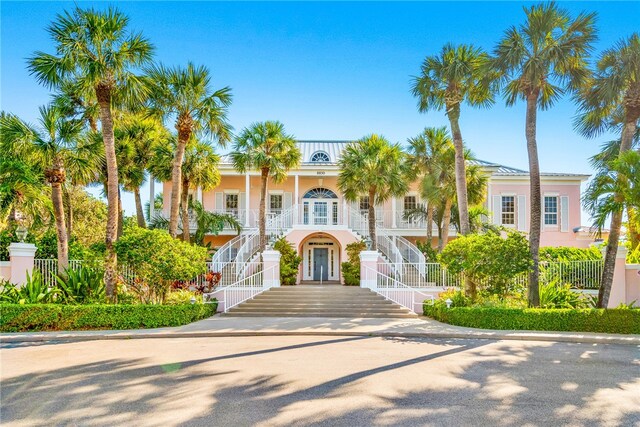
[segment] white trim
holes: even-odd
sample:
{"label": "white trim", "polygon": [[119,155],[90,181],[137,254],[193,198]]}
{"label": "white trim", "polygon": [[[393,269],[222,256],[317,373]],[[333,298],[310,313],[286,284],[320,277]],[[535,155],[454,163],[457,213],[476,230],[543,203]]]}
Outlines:
{"label": "white trim", "polygon": [[222,191],[225,195],[228,194],[239,194],[240,192],[240,190],[238,189],[223,189],[223,191]]}

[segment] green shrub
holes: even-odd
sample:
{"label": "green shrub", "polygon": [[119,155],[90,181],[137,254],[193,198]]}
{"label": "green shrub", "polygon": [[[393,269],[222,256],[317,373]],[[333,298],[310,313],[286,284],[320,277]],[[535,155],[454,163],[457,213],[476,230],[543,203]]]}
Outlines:
{"label": "green shrub", "polygon": [[191,304],[191,298],[195,298],[195,303],[202,304],[202,295],[195,292],[183,289],[169,292],[165,300],[165,304],[170,305],[178,305]]}
{"label": "green shrub", "polygon": [[572,291],[571,284],[559,285],[557,281],[552,281],[550,284],[539,286],[540,300],[540,308],[553,308],[557,309],[562,308],[587,308],[589,305],[588,299],[583,297],[580,293]]}
{"label": "green shrub", "polygon": [[302,259],[297,253],[293,245],[284,238],[281,238],[275,242],[273,248],[281,253],[280,263],[280,275],[281,285],[287,286],[288,285],[296,285],[299,271],[299,266],[302,261]]}
{"label": "green shrub", "polygon": [[354,242],[346,245],[345,249],[347,253],[348,261],[341,263],[342,270],[342,274],[344,278],[344,284],[348,286],[360,286],[360,252],[366,249],[366,244],[362,241],[358,242]]}
{"label": "green shrub", "polygon": [[483,234],[473,234],[459,237],[448,243],[440,255],[440,259],[449,272],[456,274],[463,273],[479,289],[492,294],[503,295],[519,291],[521,286],[513,279],[528,272],[532,263],[528,243],[524,235],[515,231],[506,231],[504,236],[498,232],[490,231]]}
{"label": "green shrub", "polygon": [[136,280],[127,285],[139,294],[143,302],[162,302],[171,285],[175,281],[188,281],[206,272],[206,261],[208,257],[206,248],[192,245],[171,237],[165,230],[150,230],[132,226],[128,228],[116,244],[116,250],[119,262],[130,265],[136,276]]}
{"label": "green shrub", "polygon": [[82,304],[96,302],[103,302],[105,298],[105,288],[102,271],[85,267],[81,267],[78,269],[67,269],[63,275],[56,275],[56,281],[60,290],[60,295],[63,302],[74,304]]}
{"label": "green shrub", "polygon": [[217,307],[217,302],[209,304],[160,305],[108,305],[104,304],[94,305],[27,304],[23,305],[5,304],[0,304],[0,332],[14,332],[52,330],[128,329],[151,328],[183,325],[214,315]]}
{"label": "green shrub", "polygon": [[567,247],[561,246],[563,247],[544,247],[540,248],[540,253],[539,255],[540,261],[573,261],[596,260],[602,260],[602,253],[598,248],[594,247],[584,248]]}
{"label": "green shrub", "polygon": [[486,329],[509,330],[564,331],[610,333],[635,334],[640,334],[640,310],[618,309],[532,309],[460,307],[448,309],[425,302],[423,309],[425,315],[445,323],[461,326]]}
{"label": "green shrub", "polygon": [[416,241],[416,247],[422,252],[425,257],[426,262],[433,263],[438,262],[438,254],[436,250],[432,247],[431,242],[424,242]]}
{"label": "green shrub", "polygon": [[18,287],[7,282],[3,283],[0,292],[0,301],[4,303],[21,304],[34,304],[51,303],[55,302],[60,293],[59,289],[55,287],[49,288],[44,282],[42,276],[39,271],[34,271],[32,275],[27,273],[27,277],[25,283]]}

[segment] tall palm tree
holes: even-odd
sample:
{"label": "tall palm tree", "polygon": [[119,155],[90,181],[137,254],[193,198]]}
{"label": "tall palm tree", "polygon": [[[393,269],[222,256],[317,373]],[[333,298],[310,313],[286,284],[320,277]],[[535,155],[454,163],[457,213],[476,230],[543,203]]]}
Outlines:
{"label": "tall palm tree", "polygon": [[89,90],[93,90],[98,104],[108,175],[107,195],[108,205],[108,216],[106,230],[105,284],[107,297],[113,298],[117,275],[117,260],[114,245],[117,238],[119,199],[118,195],[119,187],[112,113],[112,106],[120,102],[140,97],[142,86],[131,70],[148,62],[151,58],[153,47],[141,34],[133,34],[128,31],[129,18],[114,8],[103,11],[76,7],[71,11],[66,11],[58,15],[47,29],[55,44],[55,55],[37,51],[29,60],[29,70],[42,83],[49,87],[58,87],[64,82],[70,80],[80,87]]}
{"label": "tall palm tree", "polygon": [[267,244],[266,231],[266,198],[269,177],[276,183],[282,182],[286,179],[288,171],[299,166],[302,156],[301,152],[296,143],[294,136],[286,133],[283,124],[277,121],[267,121],[253,124],[243,130],[236,138],[234,142],[233,151],[230,155],[235,168],[242,174],[250,170],[259,170],[261,177],[261,194],[259,212],[259,225],[260,249],[264,250]]}
{"label": "tall palm tree", "polygon": [[369,203],[368,214],[368,224],[372,250],[377,250],[375,206],[383,203],[392,197],[404,195],[408,191],[407,166],[405,160],[405,154],[399,144],[391,144],[385,137],[375,134],[371,134],[347,145],[341,155],[338,164],[340,170],[337,183],[340,190],[348,201],[356,201],[363,196],[368,196]]}
{"label": "tall palm tree", "polygon": [[51,199],[55,221],[57,237],[58,261],[58,272],[63,273],[68,267],[68,237],[66,229],[62,190],[62,186],[66,179],[65,164],[72,160],[77,142],[83,129],[83,125],[80,121],[72,120],[66,120],[59,110],[49,107],[40,107],[39,127],[33,126],[23,121],[14,115],[4,115],[0,121],[0,132],[2,136],[1,151],[6,152],[12,152],[25,156],[32,156],[44,166],[44,178],[51,188]]}
{"label": "tall palm tree", "polygon": [[125,190],[133,192],[136,210],[137,223],[139,227],[146,227],[140,192],[141,186],[146,182],[148,165],[155,146],[162,143],[170,138],[170,134],[159,120],[149,117],[145,117],[140,114],[129,114],[124,115],[122,119],[115,129],[116,143],[123,148],[119,152],[118,160],[120,176]]}
{"label": "tall palm tree", "polygon": [[595,13],[582,13],[572,19],[567,11],[559,8],[555,3],[547,3],[524,8],[527,20],[518,27],[514,26],[507,30],[495,50],[493,64],[501,76],[504,96],[508,106],[514,105],[519,99],[526,102],[526,125],[525,132],[529,162],[530,184],[530,224],[529,239],[533,265],[529,277],[528,300],[531,306],[539,306],[539,254],[542,208],[541,204],[540,171],[536,137],[537,115],[538,109],[547,110],[566,92],[575,90],[583,84],[589,75],[586,61],[592,49],[592,43],[595,39]]}
{"label": "tall palm tree", "polygon": [[231,136],[231,127],[227,120],[227,110],[232,100],[230,87],[226,87],[213,91],[211,85],[211,79],[208,69],[203,66],[197,67],[189,62],[186,68],[178,67],[171,68],[160,65],[153,66],[147,70],[147,81],[150,92],[149,103],[150,111],[164,119],[175,116],[175,127],[177,131],[177,144],[173,161],[169,227],[169,232],[171,236],[175,237],[177,233],[182,179],[182,170],[184,155],[187,144],[194,133],[203,133],[216,140],[222,147],[228,142]]}
{"label": "tall palm tree", "polygon": [[466,102],[470,106],[486,107],[494,102],[492,71],[487,67],[488,55],[480,49],[470,45],[463,45],[455,46],[451,44],[446,44],[438,56],[427,56],[422,64],[420,76],[414,78],[412,89],[413,94],[418,98],[418,108],[421,113],[432,109],[439,110],[444,109],[449,120],[455,149],[455,170],[458,213],[460,220],[460,231],[464,236],[470,232],[466,178],[463,140],[459,124],[461,104]]}
{"label": "tall palm tree", "polygon": [[[623,157],[632,147],[634,137],[640,124],[640,36],[635,33],[627,39],[619,42],[614,47],[603,52],[598,61],[595,75],[578,95],[580,102],[580,114],[576,122],[576,126],[579,132],[588,137],[594,137],[607,130],[613,130],[621,133],[617,157]],[[612,285],[623,214],[621,209],[611,210],[611,222],[597,307],[607,307]],[[616,206],[620,207],[624,196],[617,190],[625,187],[625,182],[629,177],[623,172],[616,174],[615,178],[618,182],[613,187]]]}

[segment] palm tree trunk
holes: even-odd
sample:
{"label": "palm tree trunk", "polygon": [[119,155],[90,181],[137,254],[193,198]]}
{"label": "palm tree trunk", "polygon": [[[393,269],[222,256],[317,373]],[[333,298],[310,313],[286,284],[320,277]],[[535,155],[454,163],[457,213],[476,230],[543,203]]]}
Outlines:
{"label": "palm tree trunk", "polygon": [[119,199],[118,170],[116,158],[115,143],[111,110],[111,96],[110,89],[99,86],[96,86],[96,94],[100,109],[100,118],[102,129],[103,140],[105,147],[105,154],[107,169],[107,191],[108,213],[105,242],[106,246],[105,265],[105,273],[104,278],[106,295],[109,300],[113,300],[117,278],[117,257],[114,245],[117,239],[118,218],[119,210]]}
{"label": "palm tree trunk", "polygon": [[540,303],[539,294],[539,254],[541,227],[541,192],[540,175],[537,146],[536,137],[537,109],[538,91],[535,91],[527,97],[526,116],[526,135],[530,174],[530,224],[529,241],[531,256],[533,261],[533,265],[529,276],[528,299],[529,306],[538,307]]}
{"label": "palm tree trunk", "polygon": [[68,242],[72,239],[73,219],[73,209],[70,191],[66,186],[63,186],[63,194],[65,205],[66,213],[65,215],[66,219],[67,241]]}
{"label": "palm tree trunk", "polygon": [[189,181],[183,179],[181,193],[181,205],[182,227],[182,233],[183,241],[188,242],[190,241],[189,212],[188,211],[188,199]]}
{"label": "palm tree trunk", "polygon": [[431,206],[427,205],[427,241],[429,245],[430,249],[432,247],[433,227],[433,210]]}
{"label": "palm tree trunk", "polygon": [[175,238],[177,234],[179,212],[182,177],[182,165],[187,144],[191,136],[191,123],[190,118],[184,117],[179,117],[176,126],[178,133],[178,139],[172,167],[172,187],[170,205],[169,234]]}
{"label": "palm tree trunk", "polygon": [[124,218],[124,213],[122,205],[121,191],[119,187],[118,190],[118,215],[119,217],[117,231],[117,239],[118,239],[122,236],[123,232]]}
{"label": "palm tree trunk", "polygon": [[443,216],[443,221],[440,233],[439,232],[440,236],[438,248],[438,252],[442,252],[448,241],[450,223],[451,217],[451,212],[452,202],[449,198],[445,203],[444,211]]}
{"label": "palm tree trunk", "polygon": [[375,211],[375,195],[376,191],[375,187],[371,187],[369,190],[368,220],[369,234],[371,242],[371,246],[370,250],[377,250],[376,222]]}
{"label": "palm tree trunk", "polygon": [[69,263],[68,252],[68,237],[65,222],[64,206],[61,186],[61,182],[51,182],[51,194],[57,235],[58,265],[58,273],[62,275],[68,267]]}
{"label": "palm tree trunk", "polygon": [[267,242],[266,235],[266,197],[268,181],[269,169],[264,167],[261,171],[261,194],[259,210],[259,231],[260,247],[260,251],[263,251],[266,247]]}
{"label": "palm tree trunk", "polygon": [[138,187],[134,187],[133,190],[135,202],[136,210],[137,221],[137,225],[142,228],[146,228],[146,224],[143,212],[143,210],[140,193],[140,188]]}
{"label": "palm tree trunk", "polygon": [[455,106],[448,110],[447,114],[450,122],[455,150],[455,168],[456,186],[457,202],[460,226],[460,234],[465,235],[470,234],[470,228],[468,208],[467,186],[466,177],[466,168],[464,156],[464,147],[461,133],[459,125],[460,105],[456,104]]}
{"label": "palm tree trunk", "polygon": [[[612,214],[610,229],[604,262],[602,277],[599,290],[597,308],[607,308],[611,291],[615,269],[615,264],[618,248],[623,212],[621,210]],[[622,130],[619,156],[631,149],[633,136],[636,129],[636,120],[626,120]],[[616,201],[620,201],[623,196],[619,194],[614,194]],[[625,177],[619,175],[618,180],[625,180]]]}

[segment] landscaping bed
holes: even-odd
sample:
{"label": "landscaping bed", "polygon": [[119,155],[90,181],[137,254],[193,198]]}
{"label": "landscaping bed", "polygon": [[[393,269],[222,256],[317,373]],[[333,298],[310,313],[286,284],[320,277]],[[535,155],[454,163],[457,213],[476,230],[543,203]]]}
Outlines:
{"label": "landscaping bed", "polygon": [[116,305],[100,304],[78,305],[46,304],[0,304],[0,332],[8,332],[59,331],[109,329],[113,330],[163,327],[184,325],[214,315],[217,308],[217,301],[209,304],[159,305]]}
{"label": "landscaping bed", "polygon": [[460,326],[486,329],[507,330],[566,331],[630,334],[640,334],[640,309],[539,309],[460,307],[447,308],[425,302],[423,306],[424,315],[445,323]]}

